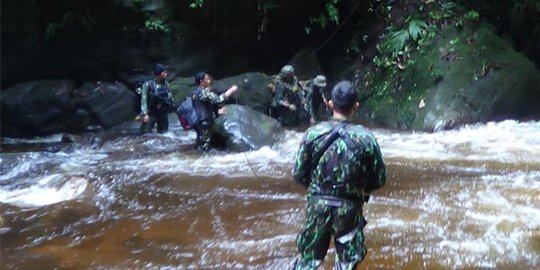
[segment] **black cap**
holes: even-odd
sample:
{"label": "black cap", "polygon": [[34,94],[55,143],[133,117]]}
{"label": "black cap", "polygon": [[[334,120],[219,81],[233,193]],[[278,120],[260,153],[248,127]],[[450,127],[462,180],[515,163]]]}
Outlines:
{"label": "black cap", "polygon": [[332,102],[337,105],[341,107],[345,107],[352,106],[357,100],[357,93],[354,87],[350,81],[341,81],[333,88],[332,93]]}
{"label": "black cap", "polygon": [[199,85],[202,80],[204,80],[204,78],[206,74],[207,73],[202,71],[197,73],[196,73],[194,77],[194,81],[196,85]]}
{"label": "black cap", "polygon": [[153,70],[154,75],[157,76],[161,74],[161,73],[165,71],[165,69],[163,65],[161,64],[156,64]]}

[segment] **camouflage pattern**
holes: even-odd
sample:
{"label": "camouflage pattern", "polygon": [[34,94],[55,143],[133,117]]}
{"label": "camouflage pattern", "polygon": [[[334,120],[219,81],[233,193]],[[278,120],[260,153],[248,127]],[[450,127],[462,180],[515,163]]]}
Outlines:
{"label": "camouflage pattern", "polygon": [[[373,135],[362,126],[350,124],[348,121],[333,119],[309,128],[303,138],[296,156],[292,174],[294,180],[307,188],[308,194],[307,219],[297,239],[297,244],[300,254],[291,269],[316,269],[324,259],[332,235],[334,235],[336,250],[336,269],[354,269],[358,263],[362,261],[366,253],[364,242],[363,228],[366,224],[362,211],[365,196],[370,192],[384,186],[386,179],[386,169],[379,146]],[[313,159],[315,154],[321,151],[329,139],[331,131],[342,126],[342,135],[338,136],[322,155],[319,161]]]}
{"label": "camouflage pattern", "polygon": [[199,88],[194,91],[195,95],[193,99],[196,105],[194,106],[199,106],[198,111],[200,115],[202,121],[195,129],[197,135],[196,142],[196,148],[203,151],[209,150],[211,145],[212,127],[214,123],[214,118],[218,117],[217,112],[219,106],[224,104],[227,98],[224,93],[219,95],[207,89],[203,89],[199,87]]}
{"label": "camouflage pattern", "polygon": [[170,100],[174,101],[173,97],[169,89],[169,84],[166,80],[162,83],[157,83],[154,79],[146,81],[141,88],[141,114],[145,115],[146,114],[161,110],[165,106],[159,103],[149,104],[150,98],[151,92],[158,93],[164,93]]}
{"label": "camouflage pattern", "polygon": [[149,115],[150,120],[147,122],[142,122],[140,128],[139,134],[150,133],[157,123],[157,133],[165,133],[168,129],[168,120],[167,115],[170,110],[170,105],[161,103],[155,98],[151,97],[152,93],[158,93],[164,95],[164,98],[168,99],[175,106],[174,101],[169,89],[169,85],[167,81],[159,83],[152,79],[145,82],[141,88],[141,115]]}
{"label": "camouflage pattern", "polygon": [[202,121],[199,125],[195,127],[196,135],[196,149],[200,150],[207,151],[211,148],[211,135],[212,126],[209,122],[209,121],[204,120],[206,121]]}
{"label": "camouflage pattern", "polygon": [[305,102],[304,104],[305,110],[309,113],[309,117],[313,119],[319,123],[320,119],[318,112],[320,105],[323,104],[323,95],[324,97],[323,89],[319,87],[314,85],[313,80],[309,80],[307,81],[301,81],[300,83],[302,87],[305,98]]}
{"label": "camouflage pattern", "polygon": [[[283,126],[299,126],[307,116],[308,113],[305,109],[305,102],[298,79],[294,76],[293,82],[289,83],[285,81],[279,75],[274,78],[275,91],[271,105],[273,107],[274,112],[272,116],[276,118]],[[294,104],[298,110],[293,111],[288,108],[288,104]]]}

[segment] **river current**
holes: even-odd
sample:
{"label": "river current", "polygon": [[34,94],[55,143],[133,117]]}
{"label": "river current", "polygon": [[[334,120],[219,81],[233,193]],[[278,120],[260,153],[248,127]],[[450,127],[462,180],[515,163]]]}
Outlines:
{"label": "river current", "polygon": [[[141,137],[133,135],[137,128],[135,123],[101,133],[91,133],[74,136],[72,143],[62,143],[60,135],[30,139],[2,138],[0,161],[0,269],[285,269],[296,254],[295,239],[304,219],[305,191],[290,178],[292,164],[302,133],[288,130],[281,142],[255,151],[236,153],[213,151],[207,154],[191,151],[195,135],[175,125],[165,135],[152,134]],[[372,129],[381,147],[388,171],[387,184],[373,195],[364,210],[368,223],[365,230],[368,255],[359,269],[540,269],[540,122],[509,121],[472,125],[455,130],[432,133],[406,132]],[[321,269],[332,269],[335,251],[332,245]]]}

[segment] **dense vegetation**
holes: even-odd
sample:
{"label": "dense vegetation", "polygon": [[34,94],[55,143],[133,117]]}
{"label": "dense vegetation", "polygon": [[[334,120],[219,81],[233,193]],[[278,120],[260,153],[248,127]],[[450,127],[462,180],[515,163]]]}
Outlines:
{"label": "dense vegetation", "polygon": [[[327,56],[333,60],[335,48],[340,48],[340,55],[364,62],[372,61],[376,67],[389,68],[392,62],[399,62],[399,68],[403,68],[406,63],[402,63],[407,54],[419,50],[437,34],[437,29],[448,23],[458,26],[466,21],[489,21],[496,27],[498,32],[512,40],[518,49],[539,64],[540,55],[538,47],[540,0],[512,0],[438,1],[426,0],[404,1],[382,0],[360,1],[329,0],[305,1],[266,0],[248,1],[198,0],[171,1],[119,0],[110,1],[71,0],[7,0],[2,2],[2,55],[8,58],[3,61],[3,86],[24,80],[53,76],[67,66],[61,62],[86,60],[79,50],[84,50],[95,58],[106,58],[110,55],[118,55],[125,46],[147,46],[186,38],[191,40],[190,46],[213,45],[225,54],[241,54],[253,60],[242,69],[256,69],[269,72],[275,70],[301,48],[309,46],[317,49],[321,57]],[[331,63],[324,63],[328,72],[338,76]],[[30,68],[28,77],[17,74],[24,68]],[[36,61],[47,62],[55,68],[36,65]],[[153,54],[147,62],[168,56]],[[99,53],[85,48],[99,46]],[[102,76],[104,72],[98,74],[86,74],[90,77]],[[187,37],[183,28],[192,29]],[[89,73],[89,69],[78,68],[83,72]],[[111,78],[115,74],[104,74]],[[15,64],[19,68],[9,68]]]}
{"label": "dense vegetation", "polygon": [[[78,90],[86,82],[121,82],[132,88],[132,82],[149,75],[150,67],[157,62],[166,63],[172,79],[189,77],[199,70],[209,71],[218,79],[253,71],[274,74],[287,62],[299,67],[310,57],[317,58],[313,71],[322,72],[333,82],[342,79],[353,80],[362,91],[361,100],[365,109],[363,117],[391,127],[411,129],[426,129],[449,128],[463,123],[509,117],[536,117],[531,108],[540,108],[529,100],[538,100],[538,68],[540,64],[540,0],[403,0],[382,0],[357,1],[349,0],[303,0],[299,1],[277,0],[120,0],[106,1],[80,0],[7,0],[1,2],[2,57],[1,86],[3,90],[22,82],[44,79],[70,79]],[[486,95],[492,95],[488,103],[481,101]],[[519,90],[519,94],[507,95],[512,90]]]}

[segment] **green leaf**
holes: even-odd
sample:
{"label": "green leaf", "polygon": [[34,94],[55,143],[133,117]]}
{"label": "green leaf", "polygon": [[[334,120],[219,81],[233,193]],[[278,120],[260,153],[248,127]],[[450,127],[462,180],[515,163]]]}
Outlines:
{"label": "green leaf", "polygon": [[409,24],[409,28],[408,30],[410,35],[413,40],[418,40],[418,38],[423,36],[423,30],[424,30],[428,27],[426,23],[420,20],[411,20]]}
{"label": "green leaf", "polygon": [[189,7],[194,9],[197,8],[202,8],[204,3],[204,0],[193,0],[189,5]]}
{"label": "green leaf", "polygon": [[327,3],[326,5],[326,9],[328,16],[330,20],[331,21],[337,24],[339,24],[339,12],[335,5],[331,4],[332,3]]}
{"label": "green leaf", "polygon": [[475,21],[479,20],[479,14],[478,12],[474,10],[472,10],[468,11],[468,12],[464,14],[464,17],[469,20]]}
{"label": "green leaf", "polygon": [[409,32],[405,30],[402,30],[395,32],[390,35],[384,47],[391,52],[394,57],[403,49],[405,45],[408,41],[410,37]]}

